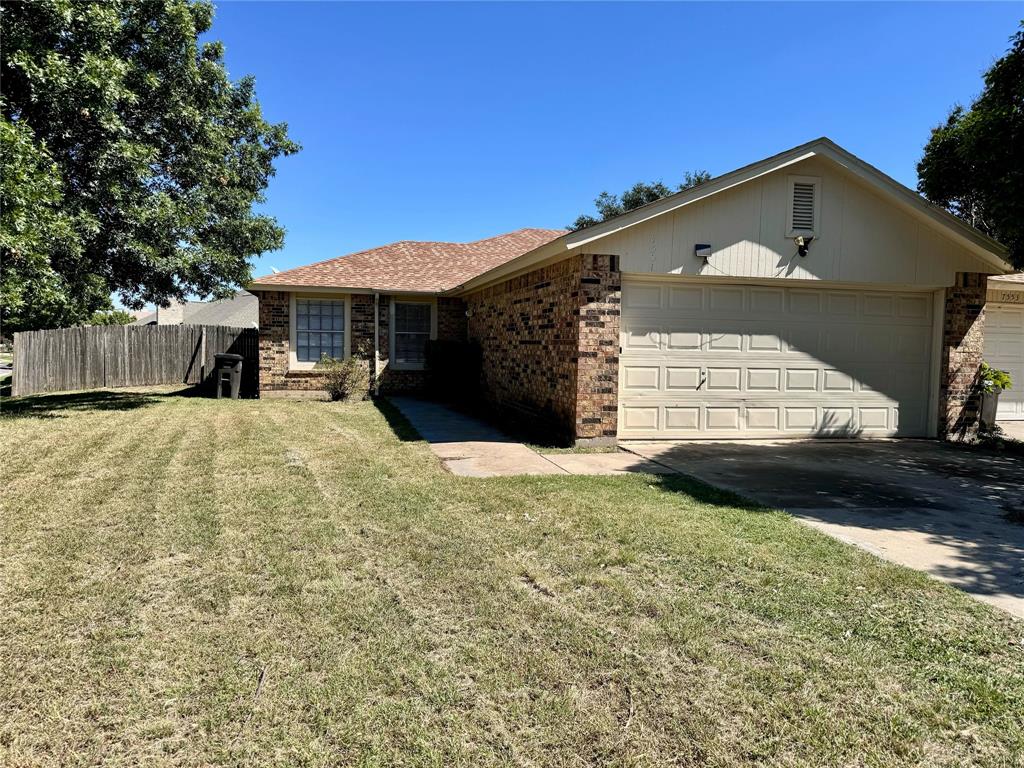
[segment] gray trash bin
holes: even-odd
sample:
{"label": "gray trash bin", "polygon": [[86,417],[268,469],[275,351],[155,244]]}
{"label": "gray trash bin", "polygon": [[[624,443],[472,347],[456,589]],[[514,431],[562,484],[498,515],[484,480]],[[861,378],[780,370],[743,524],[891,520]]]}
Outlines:
{"label": "gray trash bin", "polygon": [[243,355],[224,353],[216,353],[215,358],[215,378],[217,390],[217,399],[222,397],[225,382],[230,385],[230,397],[238,400],[240,391],[243,360]]}

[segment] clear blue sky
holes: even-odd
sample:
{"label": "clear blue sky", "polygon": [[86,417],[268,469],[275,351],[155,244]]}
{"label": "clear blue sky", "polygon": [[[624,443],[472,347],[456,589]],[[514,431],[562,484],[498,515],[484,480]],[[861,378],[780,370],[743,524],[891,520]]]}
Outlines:
{"label": "clear blue sky", "polygon": [[580,4],[360,4],[289,2],[219,2],[211,37],[224,41],[230,76],[255,75],[258,95],[268,119],[287,121],[303,152],[280,160],[265,207],[287,230],[285,249],[256,260],[257,275],[401,239],[472,240],[527,226],[561,227],[592,207],[592,200],[603,188],[617,193],[637,180],[677,182],[686,169],[707,169],[714,176],[824,134],[910,187],[916,184],[915,165],[930,131],[956,102],[968,102],[981,90],[983,71],[1004,52],[1022,14],[1020,4]]}

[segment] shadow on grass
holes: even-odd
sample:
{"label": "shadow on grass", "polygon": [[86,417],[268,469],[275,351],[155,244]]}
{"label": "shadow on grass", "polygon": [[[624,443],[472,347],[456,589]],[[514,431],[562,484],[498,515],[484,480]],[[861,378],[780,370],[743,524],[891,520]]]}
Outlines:
{"label": "shadow on grass", "polygon": [[736,509],[755,512],[773,512],[772,508],[730,491],[718,488],[696,478],[682,474],[653,475],[650,486],[662,492],[677,494],[683,494],[702,504]]}
{"label": "shadow on grass", "polygon": [[372,402],[385,419],[396,436],[403,441],[420,441],[424,439],[397,407],[385,397],[375,397]]}
{"label": "shadow on grass", "polygon": [[64,418],[71,413],[98,411],[127,411],[146,407],[169,397],[198,397],[208,394],[198,387],[187,387],[179,390],[152,392],[105,390],[97,390],[68,393],[38,394],[14,398],[5,397],[0,404],[0,419],[29,418],[49,419]]}

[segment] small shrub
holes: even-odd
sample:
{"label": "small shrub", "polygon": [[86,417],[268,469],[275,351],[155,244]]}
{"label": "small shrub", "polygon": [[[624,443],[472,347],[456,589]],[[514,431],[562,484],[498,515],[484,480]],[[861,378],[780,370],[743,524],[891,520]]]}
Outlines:
{"label": "small shrub", "polygon": [[326,374],[326,386],[332,400],[337,400],[349,402],[365,400],[369,395],[371,380],[370,371],[365,361],[367,356],[366,350],[361,347],[352,355],[346,359],[323,357],[316,367]]}
{"label": "small shrub", "polygon": [[992,368],[987,362],[982,362],[980,369],[980,377],[982,390],[987,393],[1009,390],[1012,388],[1012,379],[1009,373],[1000,369]]}

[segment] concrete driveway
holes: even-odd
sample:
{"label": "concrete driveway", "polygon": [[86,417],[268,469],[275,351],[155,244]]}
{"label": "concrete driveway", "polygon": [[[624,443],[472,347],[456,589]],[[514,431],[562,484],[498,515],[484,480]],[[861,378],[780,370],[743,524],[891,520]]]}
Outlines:
{"label": "concrete driveway", "polygon": [[685,442],[627,442],[623,446],[646,458],[773,507],[782,508],[816,528],[894,562],[923,571],[1024,619],[1024,457],[951,446],[933,441],[897,441],[773,441],[701,443]]}

